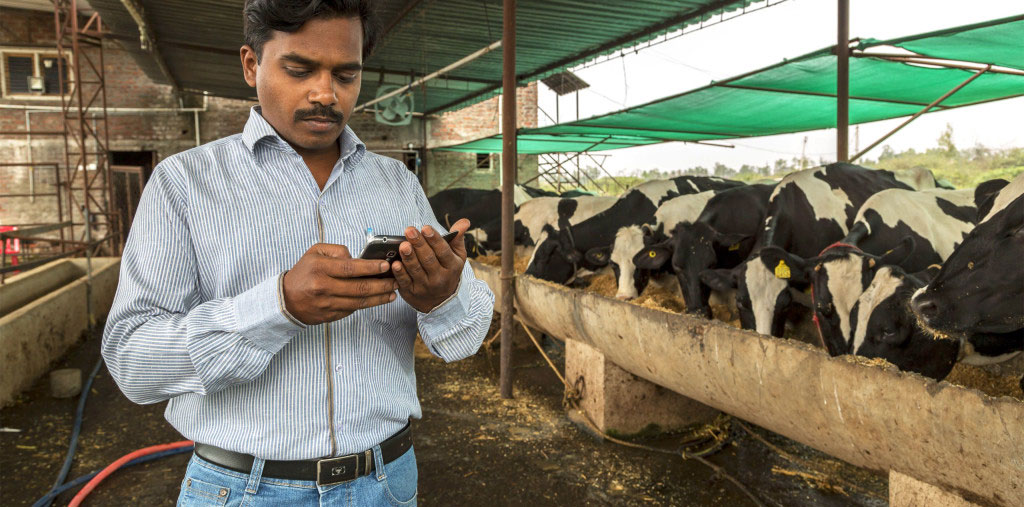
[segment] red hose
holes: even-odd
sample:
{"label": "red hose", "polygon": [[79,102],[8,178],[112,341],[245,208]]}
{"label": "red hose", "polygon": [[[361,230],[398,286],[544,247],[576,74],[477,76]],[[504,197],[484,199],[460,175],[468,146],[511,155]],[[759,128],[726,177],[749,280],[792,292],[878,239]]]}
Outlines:
{"label": "red hose", "polygon": [[69,507],[78,507],[82,502],[97,485],[123,465],[136,458],[163,451],[175,449],[194,445],[194,442],[186,440],[172,443],[152,446],[140,449],[123,456],[103,469],[101,472],[92,479],[77,493],[70,503]]}

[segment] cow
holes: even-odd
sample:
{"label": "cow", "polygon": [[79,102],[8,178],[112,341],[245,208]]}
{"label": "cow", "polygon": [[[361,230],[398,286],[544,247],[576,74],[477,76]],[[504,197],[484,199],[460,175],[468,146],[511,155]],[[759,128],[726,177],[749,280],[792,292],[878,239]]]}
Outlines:
{"label": "cow", "polygon": [[848,235],[858,211],[867,199],[878,192],[892,188],[911,190],[909,186],[898,181],[891,171],[868,169],[848,163],[834,163],[824,167],[795,172],[784,177],[775,188],[770,198],[764,226],[755,239],[751,257],[732,269],[706,269],[699,274],[701,281],[714,290],[738,289],[736,299],[742,325],[764,334],[782,336],[787,313],[801,310],[792,306],[807,300],[804,290],[809,288],[805,279],[793,278],[788,264],[762,258],[762,249],[773,246],[802,258],[817,256],[824,248]]}
{"label": "cow", "polygon": [[[496,189],[453,188],[440,191],[428,199],[438,221],[448,227],[460,218],[468,218],[472,227],[466,232],[467,250],[470,257],[494,253],[500,249],[501,191]],[[523,185],[515,185],[514,190],[514,202],[516,211],[527,202],[539,197],[556,198],[556,193]]]}
{"label": "cow", "polygon": [[653,227],[646,224],[642,226],[632,225],[617,230],[613,245],[591,249],[585,254],[589,261],[598,267],[610,264],[617,282],[616,298],[623,300],[635,299],[643,291],[652,275],[657,276],[662,271],[660,266],[653,266],[646,269],[636,269],[633,259],[650,246],[657,238],[664,239],[664,229],[674,229],[678,223],[695,221],[716,192],[713,190],[704,192],[679,196],[666,201],[655,211]]}
{"label": "cow", "polygon": [[1021,266],[1024,258],[1024,172],[997,193],[988,212],[944,263],[936,276],[928,285],[917,290],[910,301],[912,309],[922,327],[938,336],[952,336],[962,338],[973,353],[989,357],[994,362],[1018,355],[1024,348],[1024,270]]}
{"label": "cow", "polygon": [[[850,347],[850,353],[870,358],[882,358],[905,371],[911,371],[936,380],[942,380],[947,376],[961,355],[961,342],[955,339],[934,337],[919,326],[915,317],[907,306],[912,293],[924,286],[937,267],[910,275],[899,266],[883,266],[876,271],[866,289],[859,295],[853,315],[856,319]],[[970,354],[962,359],[967,364],[978,364],[976,355]]]}
{"label": "cow", "polygon": [[548,226],[548,236],[536,247],[525,274],[558,283],[566,283],[573,279],[580,268],[595,270],[601,266],[586,258],[586,252],[612,245],[619,228],[653,222],[656,210],[663,202],[680,195],[692,194],[710,190],[719,190],[744,184],[715,177],[681,176],[667,180],[654,180],[643,183],[624,193],[611,207],[577,224],[572,224],[560,219],[556,226]]}
{"label": "cow", "polygon": [[[659,270],[667,267],[677,277],[688,312],[711,317],[708,286],[700,282],[700,272],[707,269],[736,267],[750,255],[756,235],[763,225],[771,195],[774,189],[774,184],[756,184],[732,188],[714,194],[695,218],[679,219],[665,227],[670,231],[669,237],[659,237],[661,221],[656,221],[656,227],[643,238],[648,244],[630,257],[637,270]],[[622,244],[617,236],[615,248],[619,249]],[[626,257],[613,250],[612,256]],[[619,291],[623,291],[623,284],[620,280]]]}
{"label": "cow", "polygon": [[815,257],[804,258],[773,246],[761,251],[761,260],[769,266],[786,265],[790,272],[790,281],[811,285],[813,292],[813,308],[823,344],[831,355],[851,353],[857,300],[871,282],[877,270],[884,266],[898,265],[908,272],[917,272],[944,261],[976,223],[976,209],[973,190],[934,190],[918,192],[900,189],[888,189],[871,196],[862,206],[848,235]]}

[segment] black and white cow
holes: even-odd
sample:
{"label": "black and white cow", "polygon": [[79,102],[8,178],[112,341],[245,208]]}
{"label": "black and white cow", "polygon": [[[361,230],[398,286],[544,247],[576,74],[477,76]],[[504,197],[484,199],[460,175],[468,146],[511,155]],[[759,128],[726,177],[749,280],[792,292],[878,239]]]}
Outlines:
{"label": "black and white cow", "polygon": [[574,225],[611,207],[619,198],[612,196],[601,196],[584,195],[575,197],[540,197],[532,200],[520,207],[515,216],[514,230],[515,244],[524,246],[532,247],[542,242],[546,235],[544,231],[545,226],[556,227],[560,219]]}
{"label": "black and white cow", "polygon": [[713,289],[721,291],[728,287],[737,288],[736,300],[742,326],[763,333],[781,337],[787,314],[794,311],[793,305],[806,300],[803,290],[808,287],[802,279],[793,279],[789,264],[761,258],[762,249],[773,246],[802,258],[814,257],[831,244],[845,237],[854,223],[858,209],[873,195],[889,188],[911,189],[898,181],[891,171],[868,169],[848,163],[834,163],[824,167],[796,172],[782,179],[770,197],[765,225],[755,242],[753,255],[734,269],[710,269],[700,272],[701,281]]}
{"label": "black and white cow", "polygon": [[643,291],[652,276],[660,273],[659,266],[646,269],[635,269],[634,260],[639,254],[652,245],[652,241],[664,240],[664,230],[672,229],[682,222],[688,223],[696,220],[716,191],[712,190],[703,192],[675,197],[665,202],[655,211],[653,225],[645,224],[641,226],[633,225],[620,228],[617,232],[612,245],[589,250],[586,255],[590,262],[599,266],[610,264],[617,281],[617,298],[624,300],[634,299]]}
{"label": "black and white cow", "polygon": [[850,233],[842,240],[814,257],[806,258],[786,252],[778,247],[767,247],[761,253],[761,260],[769,266],[785,265],[789,267],[791,281],[812,285],[813,310],[824,345],[831,355],[851,354],[858,299],[871,283],[876,271],[885,266],[898,265],[907,272],[919,272],[944,261],[977,221],[973,190],[933,190],[918,192],[900,189],[888,189],[871,196],[861,207]]}
{"label": "black and white cow", "polygon": [[[460,218],[470,219],[471,227],[466,233],[467,251],[471,257],[493,253],[500,248],[501,191],[496,189],[453,188],[440,191],[428,199],[439,223],[449,227]],[[557,196],[554,192],[544,190],[523,185],[515,185],[514,190],[514,202],[516,209],[535,198]]]}
{"label": "black and white cow", "polygon": [[[700,274],[704,269],[733,268],[749,257],[758,233],[763,226],[770,198],[775,186],[774,184],[756,184],[727,189],[714,194],[695,218],[675,220],[674,226],[668,222],[656,222],[656,228],[643,239],[650,244],[630,257],[637,270],[656,270],[667,268],[677,277],[688,311],[710,317],[711,309],[708,303],[710,295],[707,285],[701,283]],[[658,238],[660,223],[670,224],[664,228],[670,232],[667,238]],[[620,249],[620,238],[616,238],[615,250]],[[624,283],[620,279],[619,292]]]}
{"label": "black and white cow", "polygon": [[743,183],[711,177],[695,176],[682,176],[666,180],[655,180],[643,183],[623,194],[611,207],[596,215],[575,225],[560,220],[556,227],[550,227],[549,236],[538,244],[526,272],[532,276],[559,283],[565,283],[573,279],[579,268],[596,269],[602,266],[586,259],[586,253],[592,250],[596,254],[600,249],[612,245],[616,234],[620,228],[653,222],[656,210],[662,203],[677,196],[733,187]]}
{"label": "black and white cow", "polygon": [[987,214],[947,259],[934,279],[914,294],[911,305],[921,324],[934,334],[958,337],[964,340],[973,353],[989,357],[994,361],[1006,359],[1024,350],[1024,269],[1021,264],[1024,257],[1024,174],[1020,174],[997,194]]}
{"label": "black and white cow", "polygon": [[[961,354],[961,342],[955,339],[935,337],[922,329],[907,305],[913,293],[923,287],[930,276],[935,276],[930,270],[910,275],[898,266],[883,266],[875,272],[867,288],[860,294],[853,314],[856,320],[849,352],[857,355],[872,358],[882,358],[906,371],[912,371],[936,380],[941,380],[948,375]],[[967,355],[962,361],[971,364],[977,364],[975,355]]]}

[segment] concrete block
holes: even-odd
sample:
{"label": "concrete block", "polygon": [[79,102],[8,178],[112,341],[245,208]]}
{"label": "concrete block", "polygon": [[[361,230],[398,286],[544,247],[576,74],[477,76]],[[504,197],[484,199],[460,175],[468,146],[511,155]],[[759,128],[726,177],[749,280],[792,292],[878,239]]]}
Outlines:
{"label": "concrete block", "polygon": [[898,472],[890,470],[889,479],[889,499],[890,507],[930,507],[934,506],[951,507],[980,507],[979,504],[966,500],[960,495],[937,486],[929,484]]}
{"label": "concrete block", "polygon": [[50,387],[50,393],[53,398],[69,398],[77,396],[81,392],[82,386],[82,373],[80,369],[76,368],[65,368],[51,371],[49,375]]}
{"label": "concrete block", "polygon": [[615,436],[627,436],[642,433],[675,431],[694,424],[708,422],[718,415],[719,411],[627,372],[610,361],[599,350],[579,341],[567,340],[565,371],[567,381],[581,391],[581,407],[600,430]]}

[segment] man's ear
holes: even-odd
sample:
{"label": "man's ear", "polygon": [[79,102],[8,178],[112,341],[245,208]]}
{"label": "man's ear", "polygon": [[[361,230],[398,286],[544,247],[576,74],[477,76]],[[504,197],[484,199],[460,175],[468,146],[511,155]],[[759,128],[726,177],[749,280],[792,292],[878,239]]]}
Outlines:
{"label": "man's ear", "polygon": [[255,88],[256,86],[256,81],[257,69],[259,65],[258,56],[251,46],[247,45],[243,45],[240,49],[240,55],[244,79],[249,86]]}

